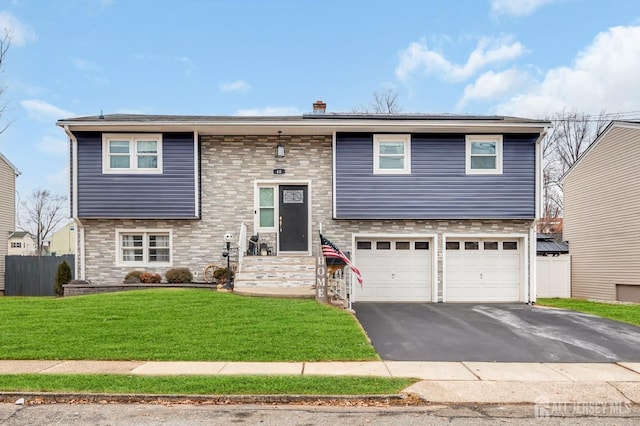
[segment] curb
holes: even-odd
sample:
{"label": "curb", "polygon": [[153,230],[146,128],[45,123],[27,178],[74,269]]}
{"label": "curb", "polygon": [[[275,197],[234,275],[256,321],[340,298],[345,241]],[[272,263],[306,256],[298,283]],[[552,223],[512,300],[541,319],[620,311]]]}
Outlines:
{"label": "curb", "polygon": [[294,404],[321,406],[327,405],[336,406],[423,406],[430,405],[429,402],[413,394],[369,395],[232,395],[183,395],[149,394],[120,394],[98,393],[59,393],[37,392],[0,392],[0,403],[14,403],[21,398],[25,400],[24,405],[31,405],[65,403],[83,404],[96,403],[161,403],[219,405],[241,405],[245,404],[268,405],[281,405]]}

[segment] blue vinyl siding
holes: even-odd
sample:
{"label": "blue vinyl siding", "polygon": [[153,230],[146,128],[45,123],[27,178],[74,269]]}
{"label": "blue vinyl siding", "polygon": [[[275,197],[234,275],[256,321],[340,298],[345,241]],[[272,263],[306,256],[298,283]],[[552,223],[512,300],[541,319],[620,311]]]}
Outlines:
{"label": "blue vinyl siding", "polygon": [[194,153],[193,134],[185,134],[167,133],[163,134],[163,174],[102,174],[102,133],[79,133],[75,135],[78,140],[78,218],[196,218],[195,206]]}
{"label": "blue vinyl siding", "polygon": [[413,134],[411,142],[411,175],[373,175],[373,134],[361,134],[339,133],[336,137],[336,215],[339,219],[501,219],[533,219],[535,215],[535,141],[539,135],[503,135],[503,175],[466,175],[465,170],[465,135]]}

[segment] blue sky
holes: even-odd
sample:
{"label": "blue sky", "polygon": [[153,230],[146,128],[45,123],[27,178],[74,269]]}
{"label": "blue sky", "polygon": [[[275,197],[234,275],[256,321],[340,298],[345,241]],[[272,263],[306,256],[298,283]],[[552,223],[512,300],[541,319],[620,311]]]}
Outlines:
{"label": "blue sky", "polygon": [[67,192],[67,141],[63,131],[55,126],[55,120],[76,116],[119,113],[227,115],[295,115],[310,111],[314,100],[323,99],[331,112],[345,112],[369,104],[375,91],[391,89],[398,93],[402,112],[498,114],[536,118],[567,109],[593,114],[603,111],[625,113],[624,118],[640,118],[640,3],[636,0],[407,0],[393,1],[327,0],[323,1],[291,0],[170,0],[0,0],[0,27],[8,30],[12,40],[0,77],[0,82],[6,89],[0,102],[8,104],[0,124],[12,123],[0,137],[0,150],[23,173],[18,179],[18,191],[22,200],[38,186],[66,196]]}

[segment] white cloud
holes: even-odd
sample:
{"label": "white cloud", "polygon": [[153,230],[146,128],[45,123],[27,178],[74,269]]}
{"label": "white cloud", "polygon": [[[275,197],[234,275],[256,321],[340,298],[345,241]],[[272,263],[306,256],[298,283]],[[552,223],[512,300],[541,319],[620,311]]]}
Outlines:
{"label": "white cloud", "polygon": [[225,92],[231,92],[246,93],[252,89],[251,85],[245,81],[241,80],[237,80],[232,82],[226,82],[219,85],[220,91]]}
{"label": "white cloud", "polygon": [[[67,188],[69,184],[69,169],[67,165],[63,168],[58,170],[57,172],[47,175],[46,179],[48,184],[56,188],[52,192],[57,193],[65,194],[65,188]],[[58,189],[58,191],[55,190]]]}
{"label": "white cloud", "polygon": [[411,43],[408,48],[400,52],[400,61],[396,69],[396,75],[400,80],[405,82],[409,81],[414,74],[435,74],[447,80],[459,81],[468,79],[488,65],[510,61],[522,55],[525,51],[524,46],[520,43],[511,39],[510,35],[498,38],[483,37],[479,40],[476,48],[472,51],[464,64],[456,64],[449,61],[440,53],[429,49],[425,40]]}
{"label": "white cloud", "polygon": [[235,115],[242,116],[282,116],[297,115],[301,115],[302,113],[298,108],[292,107],[266,107],[259,109],[242,109],[237,111]]}
{"label": "white cloud", "polygon": [[94,72],[98,70],[98,69],[97,65],[93,62],[85,60],[81,58],[75,57],[71,57],[71,61],[75,68],[83,72]]}
{"label": "white cloud", "polygon": [[546,74],[543,79],[528,91],[515,96],[497,108],[498,113],[509,115],[540,116],[568,109],[587,113],[636,111],[640,109],[640,80],[637,75],[640,68],[640,26],[618,26],[598,34],[590,45],[577,55],[573,65],[551,69]]}
{"label": "white cloud", "polygon": [[9,36],[12,45],[19,46],[26,44],[28,42],[37,40],[37,34],[29,27],[12,15],[6,12],[0,12],[0,31],[2,31],[2,36],[4,36],[5,30]]}
{"label": "white cloud", "polygon": [[195,66],[190,58],[186,57],[176,57],[175,59],[180,62],[184,64],[185,64],[185,74],[188,78],[189,77],[191,76],[192,72],[195,68]]}
{"label": "white cloud", "polygon": [[74,116],[75,114],[55,106],[45,101],[34,99],[24,100],[20,102],[23,108],[24,108],[29,112],[31,116],[41,120],[44,120],[68,118]]}
{"label": "white cloud", "polygon": [[522,88],[528,82],[529,78],[528,73],[513,68],[502,72],[489,71],[481,75],[474,83],[470,84],[465,87],[463,97],[458,103],[457,108],[461,109],[468,103],[475,100],[490,100],[500,98],[512,93]]}
{"label": "white cloud", "polygon": [[491,8],[493,12],[498,15],[523,16],[529,15],[535,12],[539,8],[544,5],[554,2],[556,0],[491,0]]}
{"label": "white cloud", "polygon": [[57,155],[61,156],[67,154],[69,149],[67,140],[63,138],[50,136],[45,136],[38,142],[37,146],[40,151],[46,154]]}

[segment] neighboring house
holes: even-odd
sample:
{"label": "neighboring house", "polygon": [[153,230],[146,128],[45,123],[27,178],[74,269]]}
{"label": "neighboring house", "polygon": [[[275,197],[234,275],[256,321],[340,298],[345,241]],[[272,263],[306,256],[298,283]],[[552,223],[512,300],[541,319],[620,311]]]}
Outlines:
{"label": "neighboring house", "polygon": [[494,301],[527,302],[535,300],[536,221],[540,204],[540,140],[549,122],[499,116],[407,115],[380,115],[325,113],[325,103],[316,102],[312,114],[284,117],[163,116],[118,114],[59,120],[71,140],[71,210],[78,229],[77,276],[99,284],[120,283],[128,270],[141,269],[162,273],[172,267],[187,267],[196,272],[221,255],[225,234],[239,235],[242,223],[248,227],[247,240],[256,233],[273,254],[307,256],[318,255],[318,230],[352,257],[364,277],[364,286],[354,286],[353,301]]}
{"label": "neighboring house", "polygon": [[75,254],[75,242],[76,240],[75,223],[70,221],[67,225],[57,231],[50,237],[48,249],[50,254],[56,255]]}
{"label": "neighboring house", "polygon": [[640,302],[640,204],[640,175],[638,168],[640,153],[640,122],[613,121],[600,135],[563,177],[564,195],[564,240],[568,241],[572,259],[572,297],[591,299],[629,301]]}
{"label": "neighboring house", "polygon": [[36,246],[34,238],[30,233],[23,231],[15,231],[9,235],[8,242],[8,255],[16,255],[27,256],[36,254]]}
{"label": "neighboring house", "polygon": [[15,198],[16,190],[15,179],[21,174],[18,170],[5,156],[0,153],[0,295],[4,295],[5,283],[4,275],[5,273],[5,257],[8,251],[8,237],[15,228],[16,216],[16,205]]}

